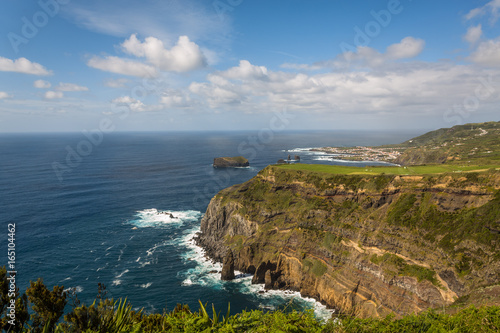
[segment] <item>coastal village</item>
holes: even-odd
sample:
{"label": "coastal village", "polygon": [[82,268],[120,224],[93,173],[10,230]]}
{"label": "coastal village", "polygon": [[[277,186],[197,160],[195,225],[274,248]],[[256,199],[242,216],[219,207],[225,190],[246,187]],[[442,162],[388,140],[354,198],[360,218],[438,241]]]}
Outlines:
{"label": "coastal village", "polygon": [[[490,126],[487,130],[480,127],[474,127],[473,125],[468,129],[463,129],[461,134],[450,140],[439,141],[425,145],[421,145],[419,141],[409,140],[409,144],[427,148],[429,150],[437,150],[445,148],[450,154],[450,159],[460,159],[460,156],[469,156],[485,154],[490,154],[495,150],[488,144],[478,146],[473,143],[471,146],[470,142],[488,135],[496,135],[500,134],[500,129]],[[360,146],[354,147],[331,147],[311,148],[310,151],[321,152],[331,155],[331,159],[358,161],[374,161],[395,162],[401,154],[407,150],[410,146],[372,147]]]}
{"label": "coastal village", "polygon": [[338,147],[330,147],[314,148],[309,151],[322,152],[335,155],[337,155],[331,158],[338,159],[356,161],[388,161],[386,162],[394,161],[401,153],[406,148],[376,148],[360,146],[350,147],[346,148]]}

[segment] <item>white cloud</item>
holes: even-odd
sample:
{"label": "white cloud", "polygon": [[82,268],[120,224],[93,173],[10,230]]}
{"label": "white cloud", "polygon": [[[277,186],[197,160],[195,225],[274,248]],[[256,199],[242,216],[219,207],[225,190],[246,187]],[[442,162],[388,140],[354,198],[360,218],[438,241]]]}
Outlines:
{"label": "white cloud", "polygon": [[415,57],[421,53],[425,45],[425,41],[421,39],[417,39],[410,36],[402,39],[400,43],[393,44],[388,47],[386,51],[386,56],[391,59],[407,59]]}
{"label": "white cloud", "polygon": [[9,58],[0,57],[0,71],[11,72],[15,72],[27,74],[38,75],[50,75],[53,73],[40,64],[32,62],[27,59],[23,57],[15,60],[7,59]]}
{"label": "white cloud", "polygon": [[[335,66],[345,67],[347,65],[356,65],[374,67],[380,66],[390,61],[413,58],[421,53],[425,45],[426,41],[409,36],[404,38],[398,43],[392,44],[387,47],[385,53],[381,53],[374,49],[369,47],[363,46],[357,47],[357,52],[347,52],[336,59]],[[349,64],[345,63],[346,59]]]}
{"label": "white cloud", "polygon": [[89,90],[88,87],[82,86],[72,83],[64,83],[60,82],[58,86],[55,89],[55,90],[60,91],[72,92],[81,91],[87,91]]}
{"label": "white cloud", "polygon": [[233,67],[229,69],[219,73],[219,75],[225,78],[232,79],[244,80],[251,79],[265,79],[267,76],[267,68],[264,66],[258,66],[252,65],[249,61],[245,60],[241,60],[238,67]]}
{"label": "white cloud", "polygon": [[236,109],[254,112],[262,112],[270,106],[287,104],[293,100],[293,105],[309,109],[314,106],[318,106],[321,102],[315,103],[314,98],[318,101],[324,91],[323,83],[319,79],[302,74],[298,74],[268,71],[264,66],[256,66],[246,61],[241,61],[239,66],[223,71],[207,75],[208,82],[193,82],[189,87],[190,92],[195,95],[200,96],[206,101],[208,107],[214,109]]}
{"label": "white cloud", "polygon": [[145,104],[144,104],[140,101],[129,96],[123,96],[112,100],[112,103],[117,105],[120,106],[125,106],[129,107],[131,111],[138,112],[148,111],[147,110],[147,108]]}
{"label": "white cloud", "polygon": [[176,90],[170,90],[164,92],[160,99],[160,103],[167,108],[185,108],[194,106],[195,102],[191,100],[190,96],[184,92]]}
{"label": "white cloud", "polygon": [[324,61],[317,62],[313,64],[294,64],[286,63],[280,67],[299,70],[318,70],[328,68],[341,69],[343,70],[348,68],[357,67],[366,68],[364,67],[376,68],[398,60],[409,59],[416,57],[423,51],[425,44],[424,40],[409,36],[404,38],[398,43],[392,44],[387,47],[385,53],[381,53],[373,48],[365,46],[358,46],[355,52],[349,51],[339,54],[336,58]]}
{"label": "white cloud", "polygon": [[148,64],[136,60],[126,59],[114,56],[108,56],[104,58],[93,56],[87,63],[88,66],[105,71],[115,73],[146,78],[157,77],[160,71],[184,72],[197,69],[206,66],[207,61],[197,44],[191,42],[187,36],[180,36],[175,46],[170,49],[166,49],[162,41],[154,37],[147,37],[144,42],[139,41],[135,33],[121,44],[122,50],[128,54],[138,57],[144,58]]}
{"label": "white cloud", "polygon": [[122,45],[123,50],[127,53],[139,57],[145,57],[147,61],[155,66],[159,69],[164,71],[185,72],[204,67],[207,62],[198,45],[190,41],[187,36],[180,36],[175,46],[170,49],[166,49],[162,41],[154,37],[147,37],[144,42],[139,41],[134,33]]}
{"label": "white cloud", "polygon": [[[207,108],[217,111],[256,113],[285,107],[298,112],[309,112],[356,116],[362,114],[390,114],[435,115],[443,115],[447,109],[456,104],[461,105],[465,98],[475,94],[480,83],[477,78],[500,74],[500,70],[484,69],[471,65],[455,65],[448,63],[396,62],[374,69],[360,68],[353,71],[349,69],[311,75],[267,70],[265,81],[258,75],[234,75],[228,78],[227,73],[231,70],[209,74],[206,82],[194,82],[189,85],[190,100],[196,100]],[[500,96],[492,95],[486,100],[481,100],[481,108],[500,102]],[[261,67],[249,64],[248,69]],[[366,55],[371,50],[361,52]]]}
{"label": "white cloud", "polygon": [[500,0],[493,0],[484,5],[485,6],[475,8],[469,11],[465,16],[465,20],[470,20],[479,16],[484,16],[482,15],[490,14],[491,15],[490,19],[490,23],[493,25],[497,21],[500,16]]}
{"label": "white cloud", "polygon": [[[189,87],[189,91],[195,94],[204,98],[210,108],[215,109],[228,106],[240,104],[247,98],[239,90],[240,87],[236,87],[238,91],[235,91],[229,87],[220,86],[216,84],[210,83],[204,83],[192,82]],[[258,93],[258,91],[254,91],[254,93]]]}
{"label": "white cloud", "polygon": [[48,81],[42,80],[36,80],[33,85],[35,88],[42,89],[47,89],[51,87],[51,85]]}
{"label": "white cloud", "polygon": [[471,10],[464,16],[466,20],[469,20],[475,17],[482,15],[485,12],[481,9],[485,7],[479,7]]}
{"label": "white cloud", "polygon": [[109,72],[125,75],[141,77],[153,77],[158,74],[156,69],[152,66],[136,61],[132,60],[124,59],[114,56],[109,56],[105,58],[95,57],[91,58],[87,63],[88,66],[94,68]]}
{"label": "white cloud", "polygon": [[0,91],[0,100],[5,99],[11,97],[7,92]]}
{"label": "white cloud", "polygon": [[108,79],[104,81],[104,85],[108,87],[115,88],[123,88],[127,86],[125,85],[131,81],[125,78],[120,78],[118,79]]}
{"label": "white cloud", "polygon": [[474,44],[478,42],[482,35],[482,28],[481,24],[476,25],[478,26],[473,26],[469,27],[465,35],[464,36],[464,40],[471,44]]}
{"label": "white cloud", "polygon": [[480,43],[475,51],[471,55],[469,58],[472,61],[478,64],[486,66],[500,66],[500,38],[498,39],[485,41]]}
{"label": "white cloud", "polygon": [[64,96],[63,92],[59,91],[47,91],[44,95],[45,98],[48,99],[59,99],[64,97]]}
{"label": "white cloud", "polygon": [[334,67],[341,67],[353,65],[358,65],[363,67],[367,66],[372,67],[376,67],[382,65],[385,61],[386,57],[375,49],[365,46],[358,46],[356,52],[349,51],[343,54],[338,57],[336,62],[334,63]]}

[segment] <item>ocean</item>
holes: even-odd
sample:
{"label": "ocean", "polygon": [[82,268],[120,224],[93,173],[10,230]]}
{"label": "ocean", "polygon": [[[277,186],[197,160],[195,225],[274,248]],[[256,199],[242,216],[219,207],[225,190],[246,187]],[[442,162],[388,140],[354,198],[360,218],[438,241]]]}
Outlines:
{"label": "ocean", "polygon": [[[222,188],[247,181],[268,165],[289,155],[300,155],[302,163],[344,164],[364,166],[364,163],[339,161],[326,154],[311,152],[306,148],[326,146],[380,145],[405,141],[419,133],[330,131],[279,132],[159,132],[94,134],[90,133],[24,134],[0,134],[0,187],[2,194],[0,210],[2,266],[7,264],[8,223],[15,223],[15,263],[17,285],[23,292],[32,280],[42,277],[48,288],[57,285],[76,289],[79,300],[89,305],[96,298],[98,282],[105,284],[108,297],[127,298],[135,309],[143,308],[147,313],[173,309],[178,302],[197,310],[199,300],[225,312],[229,302],[233,313],[246,309],[314,309],[319,317],[326,318],[331,312],[313,300],[292,292],[275,291],[265,292],[262,285],[250,285],[251,277],[241,276],[233,281],[224,282],[219,280],[220,265],[207,260],[191,239],[199,230],[200,221],[211,198]],[[211,166],[214,157],[243,155],[250,159],[250,168],[215,169]]]}

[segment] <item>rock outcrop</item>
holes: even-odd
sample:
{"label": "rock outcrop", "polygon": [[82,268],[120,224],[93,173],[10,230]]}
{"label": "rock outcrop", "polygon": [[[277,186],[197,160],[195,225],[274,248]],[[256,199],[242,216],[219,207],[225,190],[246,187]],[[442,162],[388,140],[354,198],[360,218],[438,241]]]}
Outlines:
{"label": "rock outcrop", "polygon": [[238,156],[236,157],[222,157],[214,158],[213,167],[217,168],[236,167],[248,167],[249,163],[248,159],[247,159],[242,156]]}
{"label": "rock outcrop", "polygon": [[221,280],[232,280],[235,278],[234,267],[234,259],[233,254],[231,250],[229,250],[223,261],[223,263],[221,275]]}
{"label": "rock outcrop", "polygon": [[265,284],[265,288],[286,288],[317,299],[343,313],[364,316],[382,316],[392,313],[400,315],[452,304],[457,298],[473,293],[475,288],[497,284],[500,280],[500,235],[490,230],[500,230],[500,172],[494,169],[477,173],[410,176],[382,175],[331,175],[295,170],[286,170],[278,166],[269,166],[248,182],[225,189],[212,199],[202,220],[198,243],[205,248],[209,256],[222,262],[227,252],[234,253],[234,269],[255,275],[252,282]]}

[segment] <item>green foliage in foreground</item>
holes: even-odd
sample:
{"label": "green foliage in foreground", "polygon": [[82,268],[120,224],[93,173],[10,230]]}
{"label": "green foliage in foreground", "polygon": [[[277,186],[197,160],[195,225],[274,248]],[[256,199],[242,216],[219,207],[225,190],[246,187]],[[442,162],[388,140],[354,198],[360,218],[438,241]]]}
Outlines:
{"label": "green foliage in foreground", "polygon": [[408,315],[400,319],[394,320],[392,316],[380,319],[378,318],[360,319],[356,318],[345,318],[336,323],[331,322],[326,325],[323,332],[367,333],[376,332],[393,333],[406,332],[410,333],[417,332],[431,332],[435,333],[448,332],[480,333],[493,332],[500,332],[500,307],[496,306],[479,308],[471,307],[464,309],[453,315],[442,314],[435,311],[431,310],[415,315]]}
{"label": "green foliage in foreground", "polygon": [[[186,305],[178,305],[170,312],[150,314],[132,310],[132,305],[125,300],[105,299],[105,287],[99,286],[97,298],[90,306],[80,305],[76,296],[62,292],[63,287],[55,286],[51,292],[46,288],[41,279],[33,283],[27,290],[31,311],[31,322],[16,320],[16,326],[9,325],[6,309],[9,298],[5,284],[6,280],[5,267],[0,267],[0,311],[2,330],[14,332],[71,332],[75,333],[140,332],[146,333],[161,332],[278,332],[323,332],[327,333],[400,332],[500,332],[500,306],[483,307],[479,308],[469,307],[453,315],[439,313],[433,309],[416,315],[408,315],[400,319],[389,316],[385,318],[372,318],[364,319],[340,316],[323,323],[316,319],[312,311],[299,312],[295,311],[289,312],[279,311],[265,312],[258,310],[246,311],[230,316],[230,307],[224,316],[214,308],[207,310],[207,305],[200,302],[199,311],[193,311]],[[62,309],[70,299],[72,308],[61,323]],[[17,293],[18,299],[24,298]]]}

